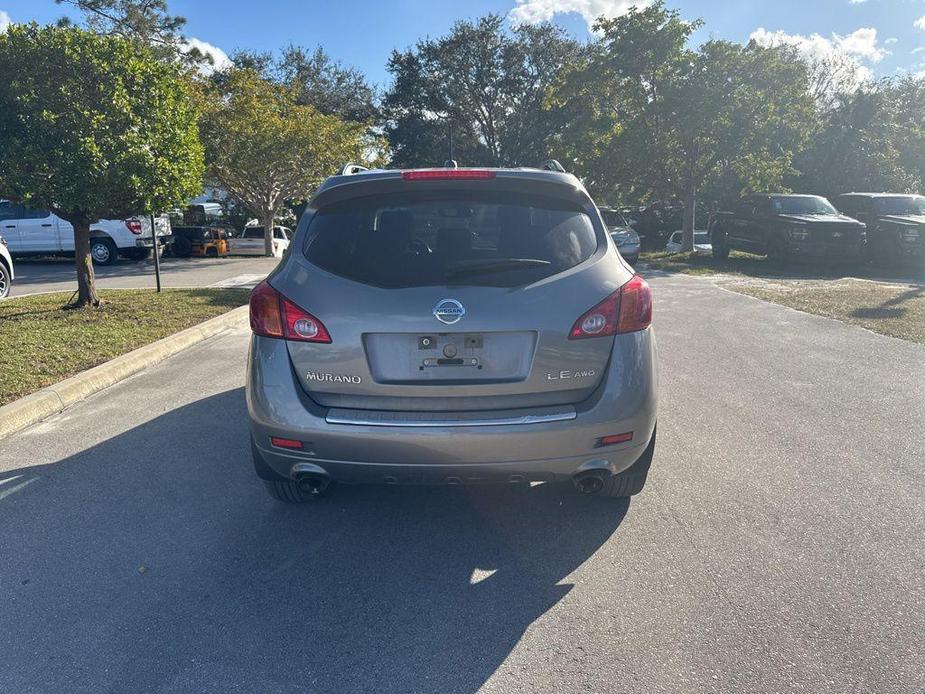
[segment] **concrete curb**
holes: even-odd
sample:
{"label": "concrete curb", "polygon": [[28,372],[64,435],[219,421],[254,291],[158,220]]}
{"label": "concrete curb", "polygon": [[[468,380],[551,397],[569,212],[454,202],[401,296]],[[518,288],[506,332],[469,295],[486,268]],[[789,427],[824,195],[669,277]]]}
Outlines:
{"label": "concrete curb", "polygon": [[0,407],[0,439],[61,411],[73,404],[124,379],[224,330],[246,323],[248,315],[248,306],[242,306],[125,354]]}

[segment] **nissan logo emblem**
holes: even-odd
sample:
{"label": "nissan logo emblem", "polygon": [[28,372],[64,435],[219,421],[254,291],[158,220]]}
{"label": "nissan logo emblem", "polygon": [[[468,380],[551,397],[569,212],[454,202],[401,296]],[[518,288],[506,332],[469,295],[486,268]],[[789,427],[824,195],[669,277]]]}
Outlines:
{"label": "nissan logo emblem", "polygon": [[444,299],[439,301],[433,310],[434,317],[445,324],[455,324],[465,315],[466,311],[460,302],[454,299]]}

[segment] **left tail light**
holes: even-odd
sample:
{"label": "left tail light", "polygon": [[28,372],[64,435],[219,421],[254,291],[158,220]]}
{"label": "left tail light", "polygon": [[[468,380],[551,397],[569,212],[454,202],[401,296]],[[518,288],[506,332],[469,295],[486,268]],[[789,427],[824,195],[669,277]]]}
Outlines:
{"label": "left tail light", "polygon": [[135,218],[125,220],[125,224],[129,231],[134,234],[139,235],[143,232],[143,227],[141,221]]}
{"label": "left tail light", "polygon": [[321,321],[294,303],[269,285],[267,281],[263,281],[255,287],[251,294],[249,304],[250,325],[254,335],[315,343],[332,343],[330,335]]}
{"label": "left tail light", "polygon": [[639,275],[634,275],[626,284],[578,318],[569,334],[569,339],[581,339],[607,336],[644,330],[652,323],[652,302],[651,289],[645,280]]}

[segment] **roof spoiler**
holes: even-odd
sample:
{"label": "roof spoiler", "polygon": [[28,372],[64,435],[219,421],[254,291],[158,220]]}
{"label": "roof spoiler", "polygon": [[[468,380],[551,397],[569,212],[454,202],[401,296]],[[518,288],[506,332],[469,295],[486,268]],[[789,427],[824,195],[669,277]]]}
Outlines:
{"label": "roof spoiler", "polygon": [[340,175],[344,176],[353,175],[363,172],[368,171],[368,167],[363,166],[358,164],[351,163],[347,163],[341,170]]}
{"label": "roof spoiler", "polygon": [[554,159],[549,159],[544,162],[540,168],[543,170],[548,171],[563,173],[567,173],[566,170],[558,160]]}

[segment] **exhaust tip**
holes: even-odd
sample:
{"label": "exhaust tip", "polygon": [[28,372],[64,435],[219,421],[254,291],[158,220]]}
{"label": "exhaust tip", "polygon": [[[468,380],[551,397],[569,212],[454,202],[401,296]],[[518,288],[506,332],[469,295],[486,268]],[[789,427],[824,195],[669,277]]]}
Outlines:
{"label": "exhaust tip", "polygon": [[296,482],[300,490],[304,493],[313,496],[321,496],[326,492],[330,484],[330,479],[323,475],[311,474],[303,474],[298,477]]}
{"label": "exhaust tip", "polygon": [[574,476],[573,481],[577,490],[584,494],[599,494],[604,488],[605,477],[609,476],[608,473],[601,471],[587,471]]}

